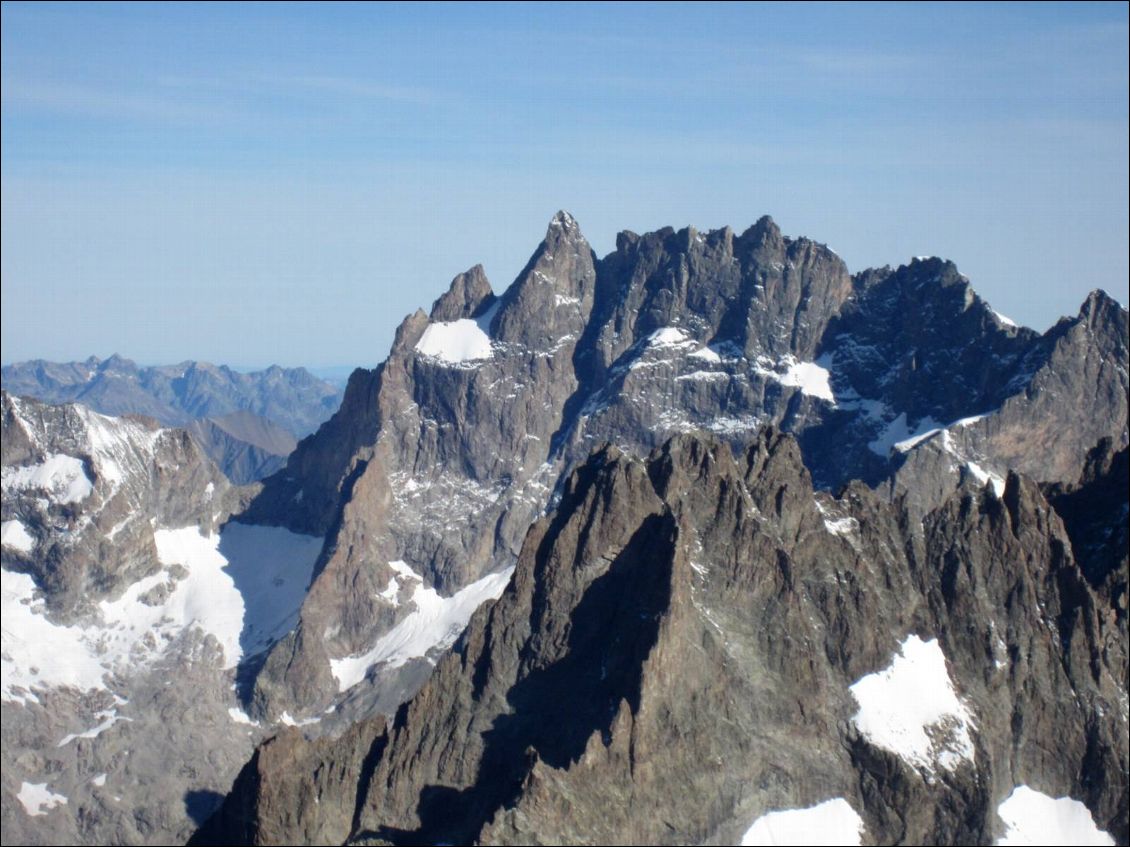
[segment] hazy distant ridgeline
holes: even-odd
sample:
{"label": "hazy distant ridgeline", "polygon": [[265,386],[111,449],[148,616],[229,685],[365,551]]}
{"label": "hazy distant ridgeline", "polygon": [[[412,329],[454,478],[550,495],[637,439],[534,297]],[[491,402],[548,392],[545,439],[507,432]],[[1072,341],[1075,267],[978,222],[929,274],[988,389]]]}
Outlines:
{"label": "hazy distant ridgeline", "polygon": [[2,367],[2,387],[16,395],[31,396],[50,403],[80,402],[104,414],[145,414],[169,425],[182,425],[199,418],[218,417],[244,410],[268,419],[300,438],[314,431],[340,404],[341,390],[301,368],[285,369],[275,365],[258,372],[242,373],[223,365],[189,361],[163,366],[141,366],[116,354],[103,361],[93,356],[82,362],[56,363],[39,360],[15,363]]}
{"label": "hazy distant ridgeline", "polygon": [[82,362],[57,363],[38,360],[15,363],[2,368],[2,387],[17,396],[26,396],[54,404],[78,402],[98,412],[111,415],[139,414],[153,418],[165,425],[186,426],[210,458],[238,485],[260,479],[279,469],[300,438],[311,433],[339,407],[341,390],[301,368],[287,369],[276,366],[248,374],[203,362],[184,362],[174,365],[144,367],[115,354],[104,361],[93,356]]}

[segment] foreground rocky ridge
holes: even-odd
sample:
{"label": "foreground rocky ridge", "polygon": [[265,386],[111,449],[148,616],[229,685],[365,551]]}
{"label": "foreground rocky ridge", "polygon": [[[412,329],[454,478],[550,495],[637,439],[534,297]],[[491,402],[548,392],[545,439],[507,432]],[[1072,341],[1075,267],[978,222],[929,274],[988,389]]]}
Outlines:
{"label": "foreground rocky ridge", "polygon": [[[989,843],[1005,831],[996,809],[1019,785],[1085,802],[1098,827],[1127,843],[1127,761],[1126,640],[1107,601],[1091,588],[1060,517],[1031,480],[1011,472],[1002,491],[965,484],[921,522],[857,482],[836,498],[814,491],[796,440],[769,427],[738,456],[713,437],[677,436],[642,461],[608,446],[568,477],[557,509],[530,527],[512,581],[498,602],[483,608],[419,693],[389,722],[369,718],[336,739],[309,741],[293,729],[264,744],[244,769],[221,810],[196,836],[196,843],[734,843],[764,814],[843,798],[860,817],[868,843]],[[884,725],[906,723],[902,740],[883,737],[866,719],[862,681],[932,642],[944,658],[935,670],[956,693],[953,711],[919,727],[923,741],[909,744],[914,715],[886,715]],[[1118,509],[1107,513],[1107,529],[1118,531]],[[1089,497],[1095,481],[1086,481],[1074,493]]]}
{"label": "foreground rocky ridge", "polygon": [[[862,479],[922,518],[967,479],[1002,486],[1010,467],[1046,483],[1073,483],[1088,451],[1104,436],[1118,448],[1127,444],[1127,312],[1100,291],[1044,335],[1010,324],[979,299],[953,264],[933,257],[852,276],[835,253],[812,240],[785,238],[769,217],[745,231],[621,233],[614,253],[598,261],[573,218],[560,212],[527,266],[502,296],[495,296],[480,267],[458,276],[428,316],[419,311],[402,322],[387,361],[373,371],[355,371],[338,414],[293,454],[286,469],[270,478],[244,519],[329,537],[296,632],[274,649],[257,678],[250,708],[255,715],[317,714],[359,684],[335,674],[335,663],[358,661],[414,611],[408,596],[394,590],[400,561],[446,597],[514,563],[528,524],[551,505],[567,473],[604,442],[641,457],[675,433],[708,430],[740,450],[767,424],[793,432],[818,486],[832,491],[852,479]],[[400,670],[377,664],[364,682],[373,698],[392,688],[409,692]]]}

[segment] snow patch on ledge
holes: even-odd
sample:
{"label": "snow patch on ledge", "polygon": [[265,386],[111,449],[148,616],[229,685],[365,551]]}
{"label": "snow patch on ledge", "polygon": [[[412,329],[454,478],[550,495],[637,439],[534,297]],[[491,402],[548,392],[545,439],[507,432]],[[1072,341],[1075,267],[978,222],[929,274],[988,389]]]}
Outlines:
{"label": "snow patch on ledge", "polygon": [[648,347],[668,347],[681,346],[692,342],[688,335],[682,330],[676,327],[665,327],[651,333],[647,340]]}
{"label": "snow patch on ledge", "polygon": [[[947,424],[942,423],[929,416],[924,417],[911,426],[905,411],[887,423],[874,439],[868,444],[869,450],[887,459],[892,449],[904,453],[941,432],[958,427],[965,428],[985,419],[989,413],[983,413],[959,419]],[[872,406],[865,411],[869,416],[881,418],[884,414],[890,414],[886,406],[876,401],[865,401]]]}
{"label": "snow patch on ledge", "polygon": [[[488,575],[462,589],[451,597],[443,597],[424,583],[421,575],[411,572],[417,582],[412,599],[415,609],[391,630],[380,638],[372,648],[364,653],[331,660],[331,670],[341,693],[364,680],[369,669],[382,663],[391,668],[400,667],[412,659],[425,657],[434,650],[449,648],[466,627],[475,610],[483,603],[501,596],[514,570],[512,566],[502,571]],[[398,561],[396,571],[404,576],[409,567]]]}
{"label": "snow patch on ledge", "polygon": [[320,721],[320,717],[310,717],[299,720],[292,718],[287,711],[283,711],[279,718],[279,722],[283,725],[290,727],[297,727],[299,728],[315,724]]}
{"label": "snow patch on ledge", "polygon": [[394,607],[400,606],[399,595],[401,589],[400,578],[411,580],[421,581],[422,579],[411,567],[401,560],[389,562],[389,566],[394,573],[385,589],[377,595]]}
{"label": "snow patch on ledge", "polygon": [[860,526],[857,519],[849,515],[844,516],[828,510],[817,498],[815,505],[821,515],[826,529],[831,534],[846,537],[851,537],[859,532]]}
{"label": "snow patch on ledge", "polygon": [[812,807],[770,812],[758,818],[743,835],[740,845],[762,845],[807,847],[814,844],[825,845],[849,845],[853,847],[862,843],[864,822],[844,798],[834,798]]}
{"label": "snow patch on ledge", "polygon": [[874,440],[868,443],[868,448],[874,453],[887,459],[892,449],[902,452],[906,452],[918,444],[941,431],[941,425],[931,417],[924,418],[912,427],[909,423],[906,413],[902,412],[887,424]]}
{"label": "snow patch on ledge", "polygon": [[0,545],[25,553],[31,552],[35,546],[35,540],[21,521],[13,519],[0,523]]}
{"label": "snow patch on ledge", "polygon": [[97,713],[94,717],[102,719],[101,723],[90,729],[77,733],[70,733],[57,743],[57,747],[61,748],[78,739],[94,739],[120,721],[133,721],[129,717],[119,716],[116,710],[111,709]]}
{"label": "snow patch on ledge", "polygon": [[835,399],[830,383],[830,373],[827,368],[816,362],[801,362],[786,356],[787,371],[779,380],[784,385],[799,388],[804,394],[835,403]]}
{"label": "snow patch on ledge", "polygon": [[719,353],[709,346],[706,346],[698,350],[688,354],[689,358],[695,358],[711,364],[721,364],[722,358]]}
{"label": "snow patch on ledge", "polygon": [[990,308],[991,312],[1001,325],[1010,328],[1015,328],[1019,325],[1014,321],[996,310]]}
{"label": "snow patch on ledge", "polygon": [[489,336],[474,319],[461,319],[450,322],[437,322],[429,324],[415,346],[416,352],[445,362],[455,364],[489,359],[492,355],[491,341]]}
{"label": "snow patch on ledge", "polygon": [[56,794],[48,789],[48,783],[32,784],[34,783],[23,782],[19,791],[17,797],[28,815],[32,817],[41,816],[46,814],[58,806],[67,804],[67,798],[60,794]]}
{"label": "snow patch on ledge", "polygon": [[1042,845],[1114,845],[1116,841],[1107,833],[1099,829],[1087,807],[1082,803],[1067,797],[1055,798],[1034,790],[1025,785],[1020,785],[998,806],[997,813],[1006,826],[1006,833],[994,843],[1011,847],[1022,847]]}
{"label": "snow patch on ledge", "polygon": [[229,718],[235,723],[253,726],[259,726],[258,722],[251,719],[246,712],[239,708],[235,707],[230,707],[228,711]]}
{"label": "snow patch on ledge", "polygon": [[824,400],[834,405],[836,401],[830,383],[831,374],[825,365],[818,362],[808,362],[798,361],[793,355],[787,355],[775,363],[768,357],[763,355],[758,357],[753,368],[758,375],[775,381],[785,386],[797,388],[804,394]]}
{"label": "snow patch on ledge", "polygon": [[848,516],[846,517],[831,519],[825,518],[824,523],[828,532],[835,535],[847,536],[859,531],[859,523],[854,517]]}
{"label": "snow patch on ledge", "polygon": [[912,633],[901,643],[899,653],[885,670],[864,676],[849,688],[860,708],[851,721],[871,744],[894,753],[915,767],[931,773],[938,767],[952,772],[963,762],[973,762],[975,754],[971,733],[975,725],[969,710],[957,695],[947,669],[945,657],[936,639],[924,641]]}
{"label": "snow patch on ledge", "polygon": [[80,502],[93,494],[93,484],[86,472],[81,459],[62,454],[50,454],[41,462],[33,465],[16,467],[4,467],[0,475],[1,484],[4,494],[32,489],[45,491],[55,503],[64,504]]}
{"label": "snow patch on ledge", "polygon": [[1005,480],[999,475],[986,470],[979,464],[970,460],[965,463],[966,468],[982,487],[987,483],[991,483],[992,489],[996,497],[999,498],[1003,495],[1006,485]]}

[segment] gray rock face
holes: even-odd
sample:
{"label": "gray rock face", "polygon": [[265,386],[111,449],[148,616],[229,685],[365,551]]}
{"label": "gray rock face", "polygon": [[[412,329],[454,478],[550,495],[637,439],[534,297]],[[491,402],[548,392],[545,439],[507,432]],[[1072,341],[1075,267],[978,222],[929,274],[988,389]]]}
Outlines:
{"label": "gray rock face", "polygon": [[[854,809],[874,843],[987,843],[1004,832],[996,807],[1019,785],[1084,802],[1099,827],[1127,842],[1126,640],[1106,624],[1111,609],[1082,572],[1061,519],[1033,482],[1013,472],[999,497],[991,486],[960,488],[921,523],[856,482],[837,499],[814,491],[797,442],[770,427],[738,456],[716,439],[679,435],[643,461],[606,447],[568,477],[556,510],[531,526],[509,586],[497,603],[480,609],[454,649],[391,724],[369,720],[334,741],[308,741],[293,732],[278,736],[247,765],[221,810],[196,836],[196,843],[736,843],[761,815],[842,798]],[[864,683],[885,673],[882,704],[900,700],[895,682],[918,649],[936,658],[925,684],[951,690],[953,710],[919,725],[922,743],[892,742],[882,728],[922,719],[899,709],[870,725]]]}
{"label": "gray rock face", "polygon": [[[1057,484],[1045,486],[1045,494],[1063,520],[1071,542],[1074,555],[1085,577],[1101,599],[1106,613],[1104,624],[1109,630],[1116,631],[1122,644],[1127,644],[1128,604],[1128,579],[1130,575],[1130,530],[1126,493],[1130,488],[1130,450],[1124,448],[1115,452],[1110,441],[1105,438],[1089,455],[1079,481],[1073,485]],[[1122,666],[1121,685],[1126,689],[1128,669]]]}
{"label": "gray rock face", "polygon": [[1043,336],[1000,320],[951,263],[930,259],[852,276],[836,254],[814,241],[784,237],[769,217],[737,236],[730,229],[619,235],[616,251],[598,262],[571,216],[560,213],[516,282],[496,298],[479,267],[457,277],[427,317],[419,311],[402,322],[388,360],[375,370],[355,372],[339,412],[293,454],[286,469],[268,480],[244,519],[329,537],[298,629],[274,650],[257,678],[252,709],[257,715],[315,714],[331,704],[343,684],[330,663],[363,656],[417,607],[394,590],[392,562],[404,562],[447,598],[514,563],[528,524],[553,503],[567,474],[605,442],[641,458],[675,434],[710,431],[741,451],[767,425],[794,432],[818,487],[832,490],[860,478],[920,519],[966,482],[1001,486],[1013,467],[1042,482],[1074,482],[1088,450],[1106,436],[1116,448],[1127,444],[1127,312],[1100,292],[1090,296],[1078,318],[1066,319]]}
{"label": "gray rock face", "polygon": [[[457,277],[448,296],[436,302],[438,316],[473,315],[449,323],[415,314],[401,325],[388,360],[374,372],[354,374],[341,409],[318,435],[301,443],[284,471],[272,478],[246,517],[330,534],[297,631],[272,652],[257,680],[253,708],[259,715],[322,711],[337,692],[329,660],[361,653],[411,611],[395,597],[382,596],[396,574],[386,563],[405,560],[443,594],[450,595],[492,570],[512,563],[527,527],[546,503],[556,475],[547,458],[566,403],[578,386],[571,359],[592,306],[595,281],[594,256],[573,220],[563,213],[552,221],[544,242],[504,298],[487,297],[480,271]],[[468,342],[484,345],[467,354]]]}
{"label": "gray rock face", "polygon": [[[4,701],[0,826],[5,844],[182,844],[217,807],[235,775],[251,755],[264,729],[235,722],[227,711],[237,703],[216,644],[192,632],[163,658],[140,671],[111,679],[109,691],[81,692],[56,688],[37,702],[15,705]],[[19,799],[29,786],[41,785],[66,802],[40,809]]]}

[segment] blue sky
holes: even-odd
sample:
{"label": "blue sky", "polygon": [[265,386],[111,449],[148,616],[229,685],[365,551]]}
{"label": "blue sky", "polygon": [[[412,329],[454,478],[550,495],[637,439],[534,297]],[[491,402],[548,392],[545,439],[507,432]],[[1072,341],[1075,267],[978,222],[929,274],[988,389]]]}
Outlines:
{"label": "blue sky", "polygon": [[2,9],[1,359],[71,359],[117,352],[148,364],[195,358],[241,365],[373,365],[385,357],[396,324],[419,305],[427,308],[455,274],[481,261],[498,292],[521,270],[557,208],[572,211],[599,255],[611,251],[617,231],[688,225],[743,229],[767,212],[789,233],[827,242],[856,270],[930,254],[952,258],[996,309],[1041,330],[1099,286],[1128,302],[1128,5],[813,6],[661,5],[63,5],[4,3]]}

